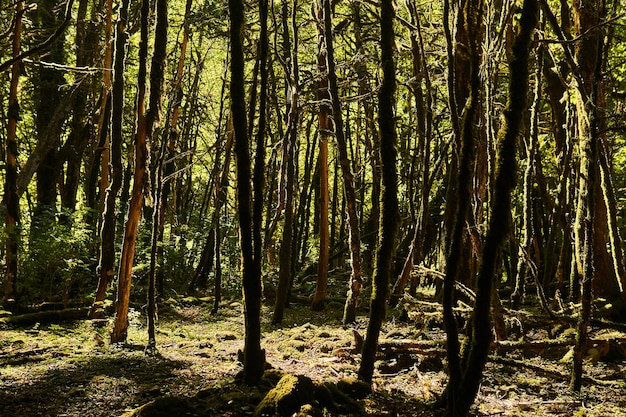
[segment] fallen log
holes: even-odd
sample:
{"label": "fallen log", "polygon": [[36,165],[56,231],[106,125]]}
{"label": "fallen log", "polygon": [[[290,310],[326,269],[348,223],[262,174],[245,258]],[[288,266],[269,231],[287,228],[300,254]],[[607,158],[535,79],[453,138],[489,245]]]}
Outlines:
{"label": "fallen log", "polygon": [[29,313],[20,315],[8,316],[0,318],[0,324],[18,327],[22,327],[32,325],[36,323],[44,324],[75,320],[86,319],[90,307],[81,307],[79,308],[72,308],[60,310],[52,310]]}

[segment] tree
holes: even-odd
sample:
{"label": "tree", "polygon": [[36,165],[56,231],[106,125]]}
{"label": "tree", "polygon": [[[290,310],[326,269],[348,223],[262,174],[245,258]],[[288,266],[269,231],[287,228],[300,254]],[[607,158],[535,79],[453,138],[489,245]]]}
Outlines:
{"label": "tree", "polygon": [[299,100],[298,87],[299,81],[297,51],[298,40],[297,11],[296,3],[294,0],[292,13],[293,49],[289,37],[288,12],[287,1],[283,0],[282,5],[283,38],[284,52],[288,59],[284,60],[292,65],[290,66],[285,65],[285,73],[287,112],[287,128],[283,139],[282,170],[284,177],[284,186],[279,189],[280,194],[279,198],[284,201],[284,223],[279,258],[280,256],[279,278],[274,313],[271,323],[278,324],[282,322],[293,272],[293,252],[292,248],[294,239],[294,199],[296,174],[295,161],[298,137],[299,119]]}
{"label": "tree", "polygon": [[[139,67],[137,85],[134,149],[135,155],[132,191],[127,215],[125,223],[121,255],[119,264],[117,294],[115,303],[116,311],[111,334],[111,343],[118,343],[125,342],[127,337],[128,317],[132,272],[138,228],[145,193],[149,186],[148,161],[149,157],[147,139],[152,134],[148,130],[152,127],[149,123],[145,110],[146,82],[148,50],[148,41],[150,5],[148,0],[143,0],[141,4],[141,24],[140,28]],[[160,90],[160,85],[154,85],[153,89]]]}
{"label": "tree", "polygon": [[337,141],[338,159],[341,169],[349,232],[348,241],[350,252],[351,274],[349,280],[348,291],[344,311],[343,320],[344,324],[353,323],[356,319],[356,309],[362,283],[360,240],[360,228],[356,195],[353,175],[347,149],[342,111],[335,65],[335,56],[333,42],[332,9],[331,0],[323,0],[323,18],[325,54],[328,83],[328,93],[331,103],[334,132]]}
{"label": "tree", "polygon": [[[150,92],[149,105],[146,117],[146,127],[147,141],[151,143],[155,127],[160,115],[162,90],[165,76],[165,69],[168,28],[168,0],[158,0],[156,4],[156,19],[154,45],[154,49],[151,62],[150,79]],[[147,301],[148,329],[148,343],[146,347],[146,354],[157,354],[156,345],[155,327],[157,304],[157,267],[158,243],[161,232],[162,214],[164,209],[163,204],[163,165],[167,143],[164,137],[157,169],[156,180],[156,186],[154,192],[154,205],[152,227],[150,265],[150,276]]]}
{"label": "tree", "polygon": [[242,0],[229,0],[230,23],[231,61],[231,83],[230,87],[231,107],[234,130],[234,148],[237,166],[237,210],[239,218],[240,244],[242,259],[242,265],[244,300],[245,332],[244,363],[243,380],[246,384],[255,385],[259,383],[265,368],[265,354],[260,345],[261,332],[260,325],[261,291],[261,276],[260,259],[255,258],[254,244],[261,244],[254,241],[255,233],[253,229],[260,226],[254,223],[252,206],[251,165],[246,114],[246,103],[244,83],[244,63],[243,34],[245,21],[244,14],[244,5]]}
{"label": "tree", "polygon": [[[522,9],[519,32],[514,41],[512,49],[513,56],[509,66],[509,95],[504,113],[504,121],[499,133],[498,158],[493,194],[493,208],[482,253],[482,260],[476,282],[476,299],[472,315],[472,332],[469,336],[467,353],[461,362],[455,358],[455,364],[463,366],[457,368],[454,383],[459,385],[451,386],[453,382],[452,376],[448,385],[446,415],[455,417],[467,415],[478,391],[482,374],[488,355],[491,338],[491,324],[490,315],[492,292],[503,247],[510,227],[511,195],[516,179],[516,144],[524,116],[529,74],[528,63],[531,40],[538,20],[538,4],[536,0],[525,0]],[[467,11],[473,24],[480,22],[480,12]],[[472,90],[476,89],[477,79],[473,79]],[[478,69],[474,62],[473,70]]]}
{"label": "tree", "polygon": [[[18,266],[19,233],[17,229],[20,220],[19,207],[19,195],[17,191],[17,137],[16,133],[17,123],[20,118],[20,108],[18,100],[18,92],[19,80],[22,64],[18,59],[11,65],[11,78],[9,92],[9,109],[5,149],[6,165],[6,171],[3,202],[6,206],[5,226],[7,235],[5,256],[6,260],[6,269],[4,281],[4,302],[15,301]],[[15,6],[15,21],[12,39],[12,56],[16,59],[20,54],[22,30],[22,20],[25,6],[23,1],[16,1]]]}
{"label": "tree", "polygon": [[316,287],[311,309],[318,311],[324,309],[328,280],[329,248],[329,223],[328,219],[329,211],[328,148],[328,138],[331,130],[330,115],[328,84],[328,75],[325,43],[324,38],[324,29],[323,0],[317,0],[315,4],[318,29],[318,43],[317,66],[319,77],[317,89],[317,97],[319,102],[318,125],[319,153],[318,159],[319,175],[319,252],[318,258]]}
{"label": "tree", "polygon": [[393,27],[395,12],[392,0],[381,0],[381,35],[380,39],[382,74],[382,81],[378,96],[378,122],[380,138],[379,156],[382,165],[381,174],[380,220],[381,230],[379,237],[379,245],[376,253],[371,305],[371,311],[362,353],[362,360],[358,373],[359,379],[371,384],[372,380],[379,335],[386,312],[386,305],[392,271],[397,232],[399,222],[398,201],[398,188],[396,166],[396,139],[394,105],[394,96],[396,85],[394,55],[395,35]]}
{"label": "tree", "polygon": [[[122,185],[123,176],[122,153],[123,132],[122,128],[124,105],[124,95],[125,77],[124,73],[128,36],[126,30],[128,19],[129,0],[122,0],[119,6],[118,17],[115,25],[113,59],[113,77],[110,96],[111,105],[110,118],[110,129],[109,149],[105,149],[103,156],[103,164],[108,160],[110,166],[102,169],[102,188],[108,181],[108,173],[111,179],[104,196],[100,233],[99,263],[97,269],[98,282],[94,301],[89,314],[91,318],[102,317],[103,313],[102,309],[109,283],[115,275],[114,267],[115,259],[115,241],[117,218],[116,209],[116,200]],[[111,19],[111,9],[112,3],[109,2],[107,8],[107,20]],[[107,80],[105,76],[103,90],[107,89]],[[102,122],[107,123],[103,115],[101,115]],[[103,127],[99,130],[103,132]]]}

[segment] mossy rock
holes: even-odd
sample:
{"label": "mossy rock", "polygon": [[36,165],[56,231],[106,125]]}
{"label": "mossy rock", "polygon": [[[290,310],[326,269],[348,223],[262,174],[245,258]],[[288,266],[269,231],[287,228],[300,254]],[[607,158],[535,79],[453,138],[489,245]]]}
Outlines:
{"label": "mossy rock", "polygon": [[314,400],[314,384],[310,378],[303,376],[287,374],[281,378],[276,387],[270,390],[258,405],[255,410],[254,415],[258,417],[265,416],[288,416],[298,412],[303,405],[312,403]]}
{"label": "mossy rock", "polygon": [[371,392],[371,387],[368,383],[358,379],[354,378],[344,378],[337,383],[338,390],[347,395],[351,398],[358,399],[362,399],[368,396]]}
{"label": "mossy rock", "polygon": [[195,408],[191,406],[188,400],[174,397],[162,397],[145,404],[138,408],[125,413],[120,417],[151,417],[192,416],[197,416],[198,412]]}

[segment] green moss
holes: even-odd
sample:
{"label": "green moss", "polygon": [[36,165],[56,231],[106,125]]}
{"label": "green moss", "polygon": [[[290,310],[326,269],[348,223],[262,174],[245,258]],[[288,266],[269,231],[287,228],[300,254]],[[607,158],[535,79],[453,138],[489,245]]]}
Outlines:
{"label": "green moss", "polygon": [[255,410],[254,415],[259,416],[291,415],[299,411],[302,405],[314,402],[314,385],[311,379],[307,377],[287,374],[281,378],[276,387],[269,391]]}

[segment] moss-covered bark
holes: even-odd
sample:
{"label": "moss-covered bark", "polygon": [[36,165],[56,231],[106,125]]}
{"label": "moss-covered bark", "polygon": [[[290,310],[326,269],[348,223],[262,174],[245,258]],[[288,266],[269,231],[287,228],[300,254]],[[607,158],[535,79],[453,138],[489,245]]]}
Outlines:
{"label": "moss-covered bark", "polygon": [[359,378],[371,384],[380,330],[386,314],[386,307],[393,264],[399,219],[398,204],[398,187],[396,165],[396,138],[394,104],[394,95],[396,88],[395,65],[393,57],[394,51],[395,35],[393,27],[395,12],[392,0],[383,0],[381,4],[381,63],[383,75],[381,86],[378,94],[379,104],[378,122],[380,135],[380,144],[379,153],[382,166],[381,173],[382,185],[381,189],[379,245],[376,254],[371,303],[371,313],[363,348],[362,361],[358,374]]}
{"label": "moss-covered bark", "polygon": [[482,262],[479,269],[476,285],[476,299],[472,319],[472,333],[470,337],[469,350],[462,362],[464,366],[458,386],[448,390],[448,401],[446,414],[450,416],[463,416],[467,415],[477,393],[489,350],[491,338],[491,326],[490,313],[493,285],[505,240],[510,228],[511,194],[516,182],[516,144],[526,105],[526,98],[528,87],[528,60],[531,40],[538,18],[538,5],[536,0],[525,0],[521,15],[519,32],[513,44],[513,55],[509,66],[510,74],[508,102],[504,112],[504,121],[499,135],[500,139],[497,156],[497,162],[492,213],[482,254]]}

